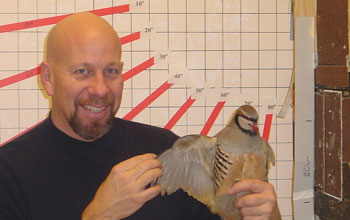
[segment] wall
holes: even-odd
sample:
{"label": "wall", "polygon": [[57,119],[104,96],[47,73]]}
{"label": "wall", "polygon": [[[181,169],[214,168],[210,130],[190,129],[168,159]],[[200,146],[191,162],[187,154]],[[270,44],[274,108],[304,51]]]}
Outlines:
{"label": "wall", "polygon": [[315,184],[315,203],[316,213],[322,220],[341,219],[349,219],[350,207],[350,143],[349,133],[350,123],[350,100],[349,96],[350,86],[349,73],[347,57],[349,54],[348,19],[348,1],[337,0],[332,2],[326,1],[318,1],[317,4],[317,50],[319,58],[315,75],[316,91],[315,95],[316,99],[316,120],[315,153],[316,161]]}

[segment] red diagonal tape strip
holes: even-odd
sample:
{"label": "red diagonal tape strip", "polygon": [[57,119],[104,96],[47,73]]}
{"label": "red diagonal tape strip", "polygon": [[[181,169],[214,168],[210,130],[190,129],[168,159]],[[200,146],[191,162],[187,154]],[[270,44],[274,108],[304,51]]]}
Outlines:
{"label": "red diagonal tape strip", "polygon": [[37,75],[40,74],[40,66],[35,68],[34,68],[30,70],[17,74],[4,79],[0,80],[0,88],[4,87],[8,85],[13,84],[26,79]]}
{"label": "red diagonal tape strip", "polygon": [[200,133],[202,135],[207,135],[209,132],[214,123],[218,116],[225,104],[225,101],[221,101],[217,103],[209,117],[205,125]]}
{"label": "red diagonal tape strip", "polygon": [[273,114],[266,114],[265,119],[263,134],[263,140],[264,138],[266,142],[268,142],[270,134],[271,127],[272,123]]}
{"label": "red diagonal tape strip", "polygon": [[[10,85],[34,76],[40,74],[40,67],[37,67],[30,70],[14,75],[4,79],[0,80],[0,88]],[[138,40],[140,37],[140,32],[136,32],[136,33],[131,34],[120,38],[121,44],[125,44],[135,40]],[[135,75],[141,71],[143,71],[139,69],[137,70],[133,70],[128,71],[129,78]],[[147,69],[152,62],[150,61],[146,61],[147,63],[142,66],[143,68]],[[152,66],[154,64],[154,60],[153,58],[153,62]],[[123,78],[124,80],[124,76],[123,74]]]}
{"label": "red diagonal tape strip", "polygon": [[[45,18],[34,20],[27,21],[16,23],[9,24],[0,26],[0,33],[8,32],[25,29],[37,27],[49,25],[58,23],[59,21],[72,14],[67,14],[69,15],[62,15],[53,17]],[[100,16],[108,15],[118,13],[127,12],[130,10],[128,4],[124,5],[107,8],[106,8],[94,10],[89,11]]]}
{"label": "red diagonal tape strip", "polygon": [[178,110],[169,121],[164,127],[165,129],[169,129],[169,130],[173,128],[173,127],[178,121],[187,111],[192,105],[196,100],[197,99],[193,99],[190,97]]}
{"label": "red diagonal tape strip", "polygon": [[140,39],[140,32],[135,32],[137,33],[134,33],[124,36],[120,38],[121,45],[125,45],[123,44],[129,43],[136,40]]}
{"label": "red diagonal tape strip", "polygon": [[133,68],[127,72],[123,74],[123,81],[125,81],[129,79],[137,74],[150,67],[153,65],[154,65],[154,57],[153,57],[148,60],[144,62]]}
{"label": "red diagonal tape strip", "polygon": [[131,34],[120,38],[120,41],[122,45],[125,44],[129,43],[136,40],[140,39],[140,32],[136,32]]}
{"label": "red diagonal tape strip", "polygon": [[172,84],[167,81],[164,83],[140,103],[135,107],[128,113],[122,118],[126,120],[131,120],[149,105],[161,95],[170,88],[173,84]]}

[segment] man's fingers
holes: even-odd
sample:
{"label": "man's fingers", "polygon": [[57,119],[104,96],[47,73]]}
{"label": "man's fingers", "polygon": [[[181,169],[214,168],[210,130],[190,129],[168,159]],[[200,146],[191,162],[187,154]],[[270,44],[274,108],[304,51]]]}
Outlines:
{"label": "man's fingers", "polygon": [[271,216],[276,208],[277,202],[276,196],[272,184],[259,180],[249,179],[251,180],[245,180],[238,183],[233,186],[229,191],[229,193],[233,194],[241,192],[245,192],[249,191],[253,193],[244,195],[235,202],[235,207],[239,208],[244,220],[255,219],[253,220],[264,219],[270,219]]}
{"label": "man's fingers", "polygon": [[259,208],[255,207],[243,207],[245,208],[241,208],[240,211],[241,215],[245,217],[252,216],[259,216],[263,213],[262,212]]}
{"label": "man's fingers", "polygon": [[153,181],[155,180],[162,175],[162,170],[159,168],[155,168],[147,171],[143,174],[136,180],[137,184],[139,187],[139,189],[143,189],[144,188]]}
{"label": "man's fingers", "polygon": [[261,180],[255,179],[246,179],[248,180],[243,180],[237,183],[231,188],[229,189],[228,193],[231,194],[235,194],[241,192],[249,191],[255,193],[259,193],[263,192],[267,190],[272,190],[273,192],[273,186],[270,184]]}
{"label": "man's fingers", "polygon": [[[237,200],[234,205],[238,208],[256,207],[259,206],[270,207],[270,209],[273,209],[275,207],[276,201],[276,196],[275,198],[274,194],[248,194],[250,195],[246,195]],[[267,210],[270,211],[272,210]]]}
{"label": "man's fingers", "polygon": [[136,180],[147,172],[153,169],[160,168],[162,167],[162,163],[159,160],[155,159],[150,159],[152,160],[147,160],[142,162],[137,165],[131,170],[129,171],[132,171],[131,178],[134,180]]}
{"label": "man's fingers", "polygon": [[157,156],[154,154],[146,154],[142,155],[136,156],[120,163],[113,167],[113,168],[110,174],[112,177],[112,179],[118,179],[117,183],[118,182],[122,184],[127,184],[129,185],[135,183],[136,180],[147,171],[152,169],[161,167],[161,162],[156,159],[153,159]]}
{"label": "man's fingers", "polygon": [[149,160],[156,158],[156,155],[152,153],[146,153],[146,154],[135,156],[127,160],[121,162],[114,167],[119,170],[124,171],[132,169],[136,166],[144,161]]}
{"label": "man's fingers", "polygon": [[243,207],[250,207],[257,206],[261,205],[265,203],[273,205],[276,203],[276,198],[274,194],[251,194],[243,196],[235,202],[235,206],[238,208]]}
{"label": "man's fingers", "polygon": [[146,202],[154,198],[155,197],[160,193],[161,189],[160,185],[155,185],[153,186],[148,188],[139,193],[139,195],[138,195],[142,200]]}
{"label": "man's fingers", "polygon": [[234,205],[238,208],[245,207],[252,207],[260,205],[264,203],[266,199],[265,198],[263,195],[259,194],[251,194],[243,196],[236,201]]}
{"label": "man's fingers", "polygon": [[240,209],[241,215],[244,216],[244,220],[245,219],[250,216],[256,216],[254,217],[262,216],[260,217],[266,216],[270,216],[273,210],[272,211],[272,207],[266,204],[263,205],[258,207],[244,207]]}
{"label": "man's fingers", "polygon": [[246,216],[248,217],[243,217],[242,220],[265,220],[267,219],[260,216]]}

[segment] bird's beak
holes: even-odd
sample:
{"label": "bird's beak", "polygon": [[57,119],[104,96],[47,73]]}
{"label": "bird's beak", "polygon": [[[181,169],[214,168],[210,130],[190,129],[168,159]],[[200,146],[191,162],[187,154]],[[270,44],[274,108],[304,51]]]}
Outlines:
{"label": "bird's beak", "polygon": [[258,133],[258,128],[257,123],[253,123],[251,126],[254,132]]}

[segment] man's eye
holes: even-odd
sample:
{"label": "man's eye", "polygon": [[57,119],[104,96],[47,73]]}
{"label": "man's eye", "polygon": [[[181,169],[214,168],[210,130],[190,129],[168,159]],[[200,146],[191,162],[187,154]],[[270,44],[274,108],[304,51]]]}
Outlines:
{"label": "man's eye", "polygon": [[118,74],[119,72],[117,69],[109,68],[108,69],[107,68],[105,72],[108,74]]}
{"label": "man's eye", "polygon": [[78,69],[74,72],[80,74],[87,74],[88,72],[88,70],[86,69]]}

